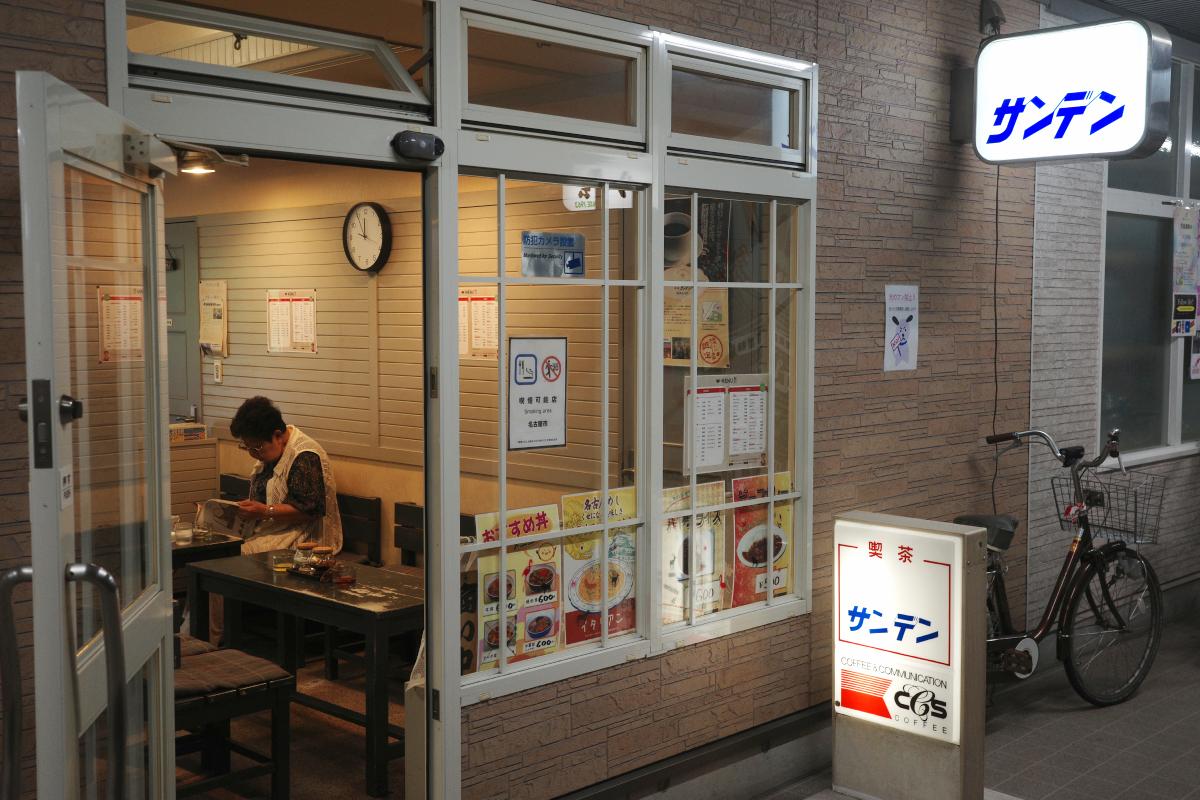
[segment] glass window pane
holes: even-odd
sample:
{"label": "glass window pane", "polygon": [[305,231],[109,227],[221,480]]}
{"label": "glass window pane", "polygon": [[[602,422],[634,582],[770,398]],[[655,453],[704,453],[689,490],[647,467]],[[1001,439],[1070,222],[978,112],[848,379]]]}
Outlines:
{"label": "glass window pane", "polygon": [[426,26],[424,20],[424,0],[355,0],[352,13],[346,13],[347,7],[338,3],[316,2],[296,2],[292,0],[188,0],[185,5],[243,14],[316,28],[373,38],[379,38],[391,43],[417,49],[423,48],[426,40]]}
{"label": "glass window pane", "polygon": [[1185,341],[1185,358],[1184,363],[1181,441],[1186,442],[1192,442],[1200,440],[1200,378],[1193,378],[1191,367],[1193,355],[1200,356],[1200,347],[1194,337],[1187,337]]}
{"label": "glass window pane", "polygon": [[551,37],[527,37],[473,26],[468,29],[467,93],[470,104],[622,125],[635,125],[634,93],[636,60],[628,56],[606,53],[561,43]]}
{"label": "glass window pane", "polygon": [[1174,64],[1172,70],[1170,123],[1168,136],[1158,151],[1144,158],[1109,161],[1109,172],[1108,185],[1113,188],[1168,195],[1177,194],[1176,177],[1177,152],[1179,144],[1180,64]]}
{"label": "glass window pane", "polygon": [[795,148],[797,91],[679,68],[672,68],[672,132],[774,147]]}
{"label": "glass window pane", "polygon": [[1171,219],[1113,213],[1108,216],[1106,244],[1104,327],[1101,416],[1103,429],[1121,428],[1123,449],[1133,450],[1166,444],[1167,396],[1167,367],[1170,353],[1171,245],[1173,232]]}
{"label": "glass window pane", "polygon": [[776,237],[776,280],[780,282],[804,282],[805,277],[803,265],[806,255],[804,235],[807,231],[801,227],[805,218],[801,206],[781,202],[777,204]]}
{"label": "glass window pane", "polygon": [[1190,168],[1190,196],[1194,199],[1200,199],[1200,69],[1193,68],[1193,86],[1191,140],[1187,146]]}
{"label": "glass window pane", "polygon": [[[404,89],[392,82],[376,58],[369,53],[252,34],[244,34],[233,29],[163,20],[131,14],[127,18],[127,44],[131,53],[173,59],[198,65],[236,68],[248,71],[247,79],[253,79],[253,73],[270,73],[380,89]],[[394,44],[391,48],[403,65],[409,66],[420,57],[420,49]]]}
{"label": "glass window pane", "polygon": [[[729,608],[725,588],[730,585],[731,566],[726,559],[726,512],[709,512],[700,515],[695,522],[696,536],[692,535],[693,515],[666,517],[660,535],[662,539],[662,573],[663,577],[661,619],[664,625],[691,619],[692,593],[695,593],[696,618]],[[716,481],[697,485],[698,505],[713,505],[724,502],[724,482]],[[664,490],[664,512],[691,505],[687,487],[674,490]],[[698,578],[693,590],[690,577],[693,573]]]}

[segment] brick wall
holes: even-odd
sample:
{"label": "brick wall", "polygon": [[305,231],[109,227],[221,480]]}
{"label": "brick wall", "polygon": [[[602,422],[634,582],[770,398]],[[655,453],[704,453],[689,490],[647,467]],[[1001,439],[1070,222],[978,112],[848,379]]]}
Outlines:
{"label": "brick wall", "polygon": [[[978,4],[972,0],[877,2],[679,2],[656,0],[636,5],[618,0],[563,0],[562,5],[816,62],[821,66],[814,496],[814,613],[810,615],[466,708],[463,712],[464,798],[546,798],[567,792],[829,699],[832,521],[836,514],[854,507],[945,520],[964,510],[991,510],[992,451],[980,442],[992,428],[992,295],[996,170],[977,161],[969,147],[948,144],[949,69],[975,61]],[[999,337],[999,431],[1025,426],[1029,418],[1029,396],[1034,175],[1032,168],[1005,167],[1000,175]],[[883,286],[896,281],[921,286],[920,367],[915,373],[882,373]],[[1008,459],[996,481],[997,506],[1025,518],[1029,470],[1021,459]],[[1008,32],[1038,27],[1038,5],[1033,1],[1005,3]],[[1013,545],[1010,576],[1018,617],[1024,608],[1024,533]]]}
{"label": "brick wall", "polygon": [[[17,401],[25,392],[22,281],[14,71],[43,69],[102,101],[105,97],[103,0],[0,0],[0,570],[30,563],[29,516],[27,500],[28,462],[25,427],[17,418]],[[22,652],[25,704],[25,751],[22,763],[26,793],[33,796],[33,699],[31,610],[26,589],[18,592],[16,614]]]}
{"label": "brick wall", "polygon": [[[1099,440],[1101,363],[1099,348],[1103,315],[1104,225],[1103,211],[1104,171],[1102,162],[1038,165],[1036,180],[1036,237],[1034,251],[1032,372],[1030,391],[1031,425],[1049,430],[1060,444],[1082,444],[1091,452]],[[1140,468],[1167,477],[1159,544],[1143,548],[1164,583],[1200,575],[1200,553],[1195,546],[1200,517],[1195,504],[1195,488],[1200,480],[1200,458],[1189,457]],[[1036,624],[1059,572],[1070,535],[1061,530],[1050,484],[1051,476],[1065,473],[1046,450],[1038,448],[1030,450],[1029,493],[1029,624]],[[1043,28],[1071,24],[1069,19],[1043,13]]]}

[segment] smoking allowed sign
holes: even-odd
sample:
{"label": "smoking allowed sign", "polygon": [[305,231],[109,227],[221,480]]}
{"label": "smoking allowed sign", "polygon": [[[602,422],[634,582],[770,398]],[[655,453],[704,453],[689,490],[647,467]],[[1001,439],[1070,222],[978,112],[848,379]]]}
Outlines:
{"label": "smoking allowed sign", "polygon": [[523,450],[566,446],[566,412],[568,379],[567,368],[567,341],[565,337],[543,338],[509,337],[508,421],[508,450]]}

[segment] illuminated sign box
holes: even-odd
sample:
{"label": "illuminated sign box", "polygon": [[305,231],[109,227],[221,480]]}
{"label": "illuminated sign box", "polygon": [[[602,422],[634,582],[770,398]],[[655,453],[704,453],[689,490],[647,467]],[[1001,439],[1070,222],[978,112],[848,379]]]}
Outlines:
{"label": "illuminated sign box", "polygon": [[878,515],[856,514],[842,516],[835,522],[834,561],[834,696],[836,712],[895,729],[958,745],[961,735],[963,632],[963,541],[960,535],[939,532],[916,520]]}
{"label": "illuminated sign box", "polygon": [[1171,36],[1155,24],[1130,19],[994,37],[982,44],[975,71],[974,146],[979,157],[990,164],[1058,159],[1144,157],[1160,149],[1169,131],[1171,67]]}

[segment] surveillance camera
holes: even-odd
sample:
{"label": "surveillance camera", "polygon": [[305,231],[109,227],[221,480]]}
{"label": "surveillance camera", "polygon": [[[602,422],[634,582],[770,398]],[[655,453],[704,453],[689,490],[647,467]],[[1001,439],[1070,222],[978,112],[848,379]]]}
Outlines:
{"label": "surveillance camera", "polygon": [[402,131],[394,136],[391,141],[391,147],[400,156],[407,159],[426,161],[432,161],[441,156],[445,149],[444,142],[439,138],[432,134],[413,131]]}
{"label": "surveillance camera", "polygon": [[999,35],[1002,25],[1006,23],[1006,18],[997,0],[981,0],[980,7],[980,33],[989,36]]}

